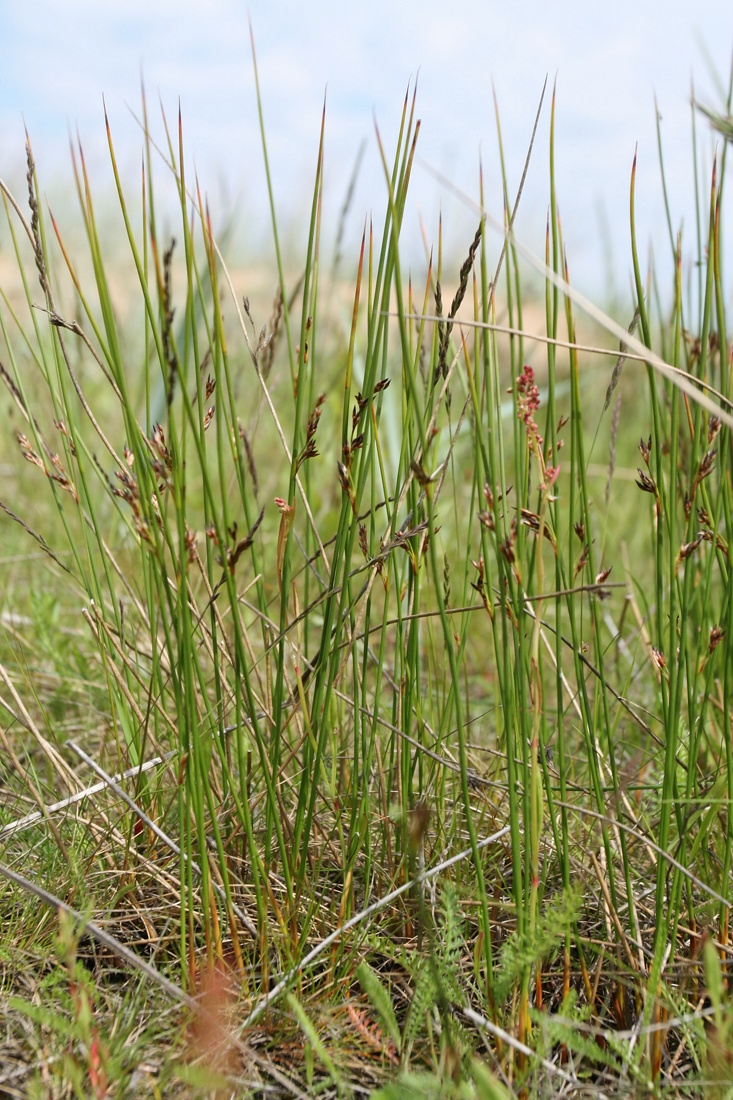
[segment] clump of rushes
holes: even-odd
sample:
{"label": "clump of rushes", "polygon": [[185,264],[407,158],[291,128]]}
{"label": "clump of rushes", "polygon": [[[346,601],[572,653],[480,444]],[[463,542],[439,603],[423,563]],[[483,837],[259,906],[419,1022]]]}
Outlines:
{"label": "clump of rushes", "polygon": [[[594,309],[591,334],[570,283],[555,188],[553,98],[545,262],[531,257],[513,234],[520,195],[479,193],[480,225],[454,265],[441,235],[423,273],[404,278],[399,245],[419,131],[414,97],[406,96],[392,158],[378,139],[388,193],[381,225],[368,225],[350,266],[351,327],[339,346],[319,278],[324,178],[324,129],[316,158],[311,212],[293,277],[282,253],[271,183],[274,300],[260,306],[229,272],[206,199],[187,178],[182,131],[165,130],[167,168],[160,165],[146,120],[141,198],[133,207],[109,144],[128,261],[124,326],[118,287],[125,264],[107,252],[81,147],[72,160],[85,240],[70,245],[62,220],[43,207],[29,144],[27,212],[0,180],[22,294],[0,300],[0,374],[11,404],[3,498],[6,543],[31,536],[47,562],[44,584],[64,614],[43,618],[7,579],[8,637],[0,642],[7,772],[1,826],[27,876],[54,879],[66,909],[104,917],[109,943],[133,921],[139,969],[196,1016],[175,1021],[182,1054],[165,1071],[202,1090],[285,1089],[297,1094],[385,1087],[381,1095],[542,1095],[595,1086],[610,1094],[694,1090],[704,1071],[724,1072],[719,1046],[733,1019],[726,991],[733,842],[733,679],[730,565],[732,352],[726,317],[720,215],[724,157],[716,158],[690,281],[672,234],[673,291],[639,266],[631,179],[632,294],[619,324]],[[76,1019],[85,1057],[49,1057],[45,1071],[83,1095],[101,1094],[127,1072],[116,1039],[104,960],[94,961],[98,992],[62,994],[75,1012],[94,1004],[94,1027]],[[156,180],[171,170],[181,208],[174,238],[161,239]],[[544,323],[530,332],[525,323],[527,263],[544,274]],[[89,781],[78,760],[98,768],[97,804],[72,817],[70,795]],[[35,637],[18,634],[25,613],[36,613]],[[0,893],[10,926],[18,898]],[[224,1054],[208,1056],[202,1036],[214,1037]],[[13,940],[27,945],[32,931],[14,924]]]}

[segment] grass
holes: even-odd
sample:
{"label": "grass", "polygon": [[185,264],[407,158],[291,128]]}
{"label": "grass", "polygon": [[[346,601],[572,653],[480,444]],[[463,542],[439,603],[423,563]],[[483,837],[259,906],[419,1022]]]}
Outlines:
{"label": "grass", "polygon": [[[280,251],[276,206],[270,195],[277,288],[272,304],[252,302],[229,270],[198,182],[186,178],[182,128],[167,128],[161,161],[146,118],[143,184],[134,200],[121,184],[108,131],[126,252],[122,261],[99,228],[81,148],[72,165],[85,238],[72,246],[41,194],[29,143],[27,205],[1,186],[19,281],[1,290],[1,373],[7,392],[4,591],[0,645],[3,1026],[0,1086],[6,1096],[315,1096],[433,1097],[730,1095],[733,1018],[729,1000],[733,767],[730,557],[732,388],[720,220],[727,151],[719,149],[711,182],[699,181],[698,268],[677,271],[672,293],[639,265],[631,174],[630,240],[635,285],[622,326],[582,299],[568,279],[550,147],[546,255],[536,260],[511,232],[522,194],[477,195],[476,232],[455,271],[440,232],[421,276],[406,272],[398,248],[420,124],[408,95],[395,150],[382,151],[387,197],[381,225],[367,225],[349,277],[329,275],[322,239],[323,136],[317,156],[307,242],[294,274]],[[172,171],[181,203],[176,242],[163,234],[154,179]],[[543,279],[538,324],[531,291]]]}

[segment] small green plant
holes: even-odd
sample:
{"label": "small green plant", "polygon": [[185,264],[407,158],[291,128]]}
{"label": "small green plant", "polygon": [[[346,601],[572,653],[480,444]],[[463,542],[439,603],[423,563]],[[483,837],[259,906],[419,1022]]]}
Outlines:
{"label": "small green plant", "polygon": [[711,1095],[729,1096],[733,1087],[733,1065],[730,1052],[733,1048],[733,1016],[719,956],[712,942],[707,938],[703,946],[703,956],[705,977],[712,1015],[707,1021],[706,1038],[706,1047],[707,1077],[712,1086]]}
{"label": "small green plant", "polygon": [[[11,998],[10,1008],[35,1024],[53,1048],[58,1048],[60,1056],[49,1062],[51,1077],[65,1084],[78,1099],[92,1097],[99,1100],[109,1095],[110,1085],[122,1076],[122,1068],[117,1057],[111,1054],[106,1022],[99,1024],[94,985],[91,976],[77,956],[78,931],[63,912],[60,916],[57,942],[58,964],[41,985],[39,999],[33,1002],[16,997]],[[29,1084],[29,1095],[43,1095],[43,1074],[39,1073],[34,1084]]]}

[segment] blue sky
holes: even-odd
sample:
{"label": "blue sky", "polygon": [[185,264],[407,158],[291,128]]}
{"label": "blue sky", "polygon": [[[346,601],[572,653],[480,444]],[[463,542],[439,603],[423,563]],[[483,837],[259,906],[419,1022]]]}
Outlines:
{"label": "blue sky", "polygon": [[[68,134],[77,130],[100,189],[109,183],[101,100],[106,99],[119,162],[133,181],[140,161],[141,135],[129,109],[139,113],[141,73],[145,81],[154,131],[162,138],[157,97],[174,123],[180,95],[188,159],[214,202],[238,203],[243,234],[261,235],[266,211],[248,24],[252,18],[276,195],[285,222],[307,210],[324,96],[327,92],[326,202],[335,223],[359,145],[368,142],[350,227],[356,239],[366,214],[383,210],[384,192],[374,138],[374,117],[388,145],[394,137],[407,83],[418,74],[418,111],[423,123],[407,235],[418,242],[420,216],[434,239],[439,208],[443,210],[446,237],[460,254],[470,241],[476,214],[435,180],[433,169],[476,198],[479,151],[483,160],[490,211],[501,215],[492,83],[498,97],[511,189],[518,182],[544,77],[558,78],[556,157],[560,205],[573,276],[581,288],[597,294],[605,281],[604,250],[610,240],[616,278],[622,290],[628,279],[628,186],[634,147],[639,143],[637,216],[643,241],[652,238],[659,253],[666,244],[655,136],[654,93],[658,98],[675,226],[683,218],[691,250],[690,80],[704,101],[720,103],[705,53],[726,80],[733,46],[733,9],[728,0],[617,0],[612,5],[553,0],[553,4],[467,0],[452,9],[442,0],[373,0],[369,2],[251,0],[249,7],[231,0],[124,0],[38,0],[33,4],[5,4],[0,19],[0,175],[17,179],[21,170],[25,117],[44,188],[53,200],[69,185]],[[547,202],[548,99],[518,225],[518,235],[541,250]],[[709,166],[713,140],[701,122],[703,161]],[[601,222],[612,227],[604,244]]]}

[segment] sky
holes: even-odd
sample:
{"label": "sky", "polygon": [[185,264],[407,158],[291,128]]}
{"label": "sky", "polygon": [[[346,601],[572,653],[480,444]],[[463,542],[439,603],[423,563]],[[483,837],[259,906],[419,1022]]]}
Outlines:
{"label": "sky", "polygon": [[[421,256],[421,222],[433,244],[442,212],[446,247],[459,257],[465,254],[477,223],[478,171],[482,162],[489,214],[502,217],[494,92],[498,103],[510,191],[518,186],[545,77],[550,81],[515,231],[534,252],[542,252],[549,195],[549,108],[553,83],[557,89],[555,155],[558,197],[572,280],[591,296],[629,287],[628,209],[631,165],[638,142],[637,223],[641,245],[653,244],[657,257],[669,249],[657,151],[655,97],[658,103],[673,225],[682,229],[688,255],[694,253],[690,87],[701,101],[720,108],[723,96],[713,74],[727,85],[733,47],[733,5],[724,0],[614,0],[613,4],[469,0],[456,7],[436,0],[339,0],[249,0],[174,0],[37,0],[32,4],[3,4],[0,16],[0,177],[22,182],[24,124],[28,128],[43,189],[55,204],[72,193],[69,136],[79,135],[96,189],[112,192],[101,103],[106,102],[118,163],[136,187],[141,156],[140,87],[144,80],[153,134],[163,141],[160,104],[174,126],[180,98],[188,171],[195,169],[215,211],[235,211],[241,238],[256,246],[266,239],[267,208],[249,26],[253,31],[278,217],[297,242],[306,231],[324,97],[326,102],[324,223],[335,228],[361,144],[367,142],[347,227],[347,245],[355,252],[366,216],[382,221],[386,195],[375,135],[375,124],[388,150],[394,143],[406,89],[417,81],[417,112],[422,124],[405,232],[406,247]],[[709,176],[714,139],[706,122],[698,120],[699,162]]]}

